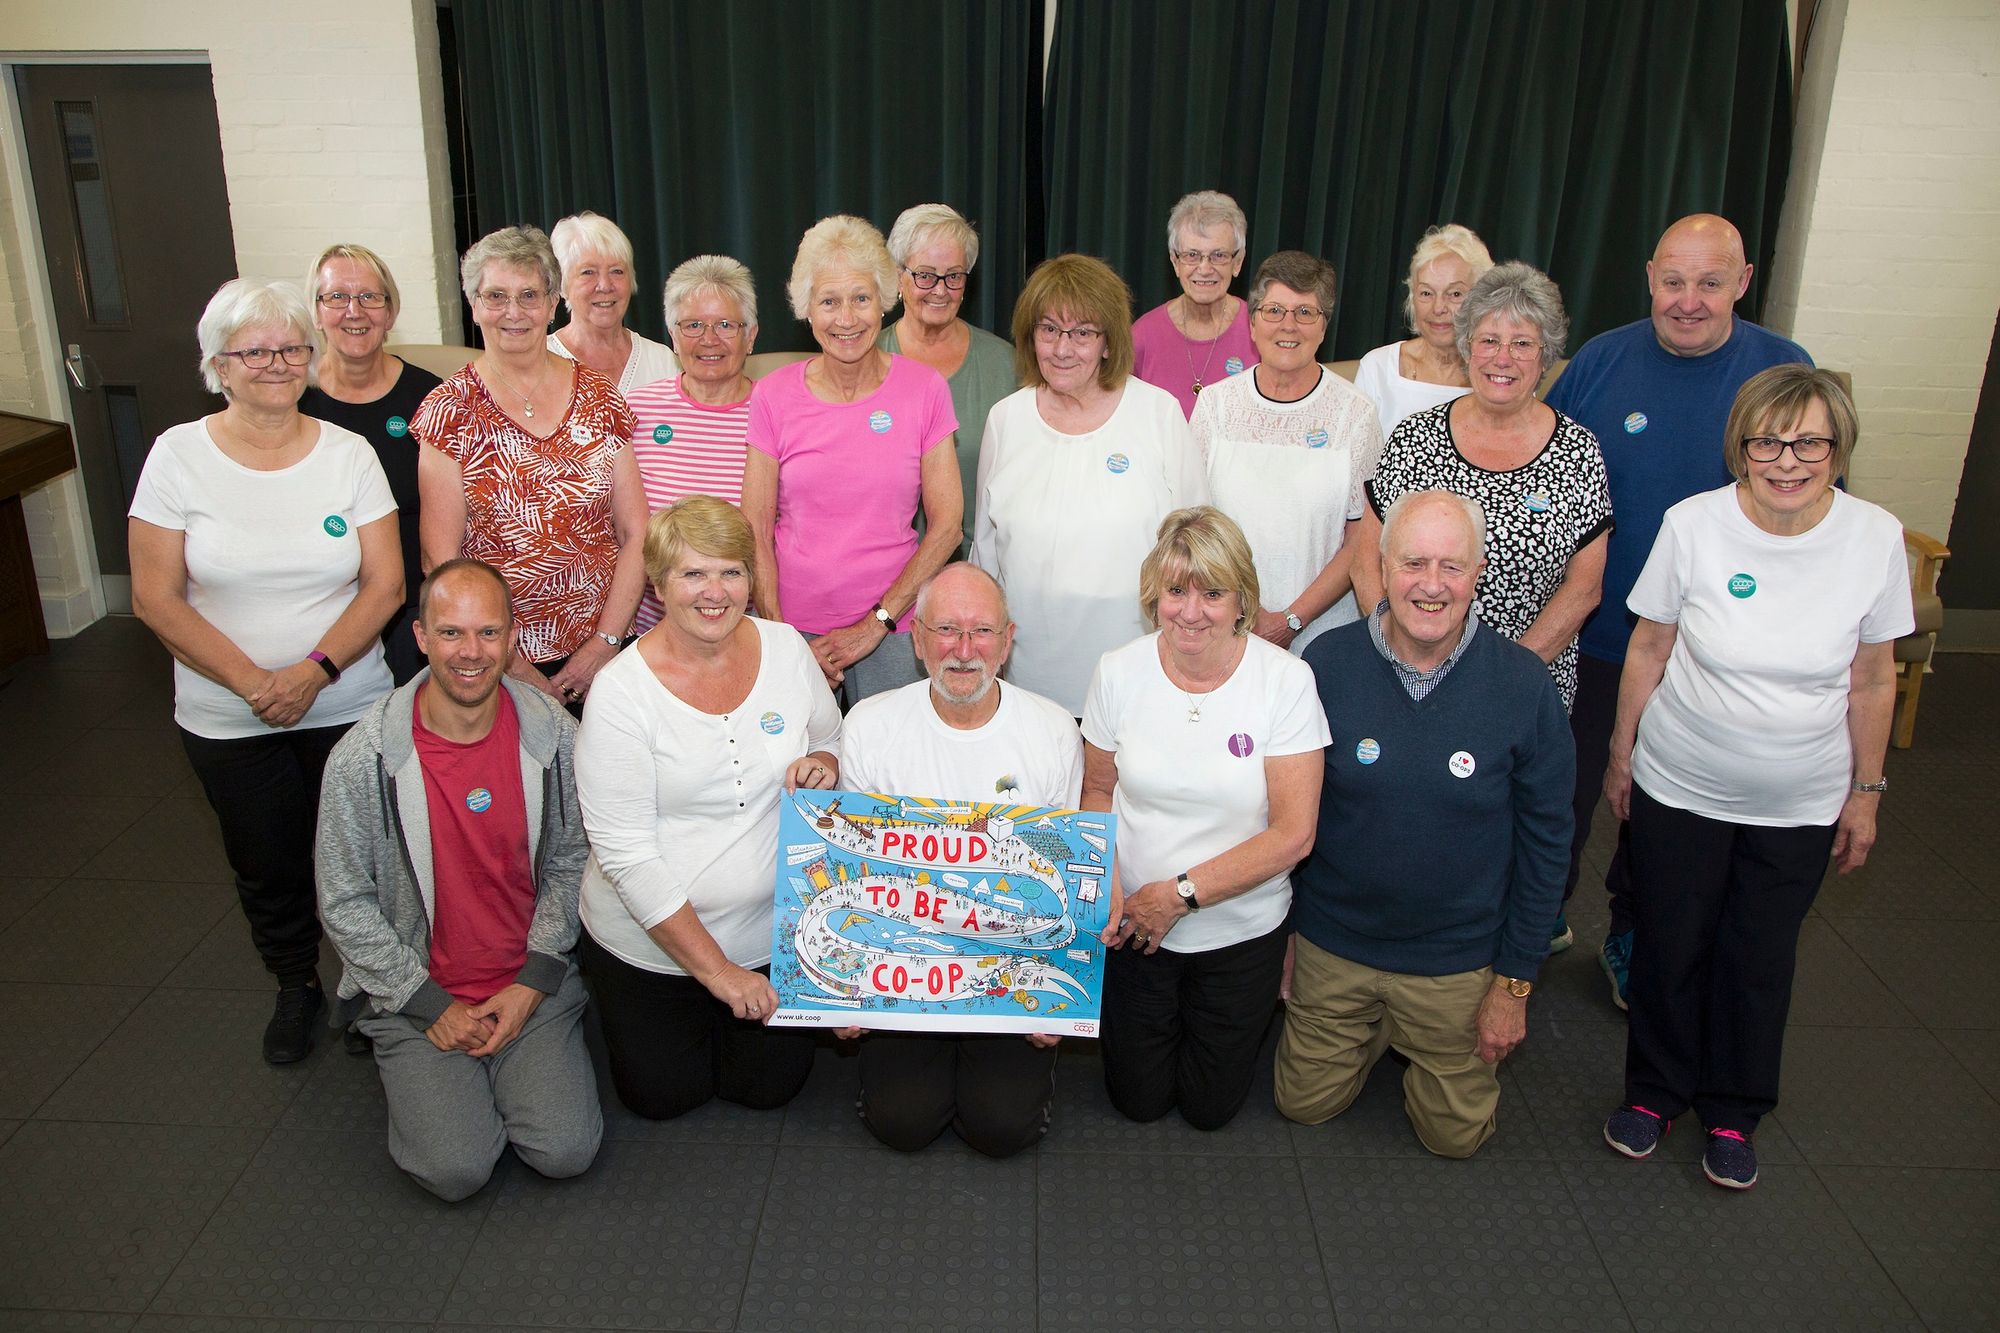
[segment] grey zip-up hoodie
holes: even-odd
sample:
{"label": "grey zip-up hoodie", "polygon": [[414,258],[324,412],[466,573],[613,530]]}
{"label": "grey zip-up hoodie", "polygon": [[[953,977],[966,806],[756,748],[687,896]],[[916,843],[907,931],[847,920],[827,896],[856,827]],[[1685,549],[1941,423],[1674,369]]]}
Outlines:
{"label": "grey zip-up hoodie", "polygon": [[[430,676],[427,670],[378,701],[350,730],[330,754],[323,781],[315,855],[318,895],[326,930],[343,960],[338,1023],[350,1022],[367,999],[379,1012],[399,1012],[430,1026],[454,999],[428,977],[429,947],[435,899],[430,820],[421,764],[414,745],[413,719],[417,689]],[[542,691],[502,678],[519,719],[521,775],[537,901],[528,932],[526,960],[515,980],[547,994],[556,993],[570,969],[579,933],[578,894],[589,851],[575,789],[573,763],[576,723]]]}

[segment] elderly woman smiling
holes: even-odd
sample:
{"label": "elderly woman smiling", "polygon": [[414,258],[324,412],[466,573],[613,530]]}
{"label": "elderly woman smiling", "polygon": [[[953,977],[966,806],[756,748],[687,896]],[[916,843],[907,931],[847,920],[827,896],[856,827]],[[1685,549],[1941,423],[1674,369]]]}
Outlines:
{"label": "elderly woman smiling", "polygon": [[[1471,390],[1466,396],[1407,417],[1390,436],[1369,489],[1372,508],[1363,520],[1371,550],[1380,540],[1380,516],[1397,497],[1411,491],[1445,489],[1480,502],[1486,517],[1487,565],[1478,582],[1479,615],[1491,628],[1533,650],[1548,663],[1567,709],[1576,689],[1576,633],[1598,600],[1612,513],[1606,471],[1595,438],[1585,427],[1539,401],[1536,386],[1550,365],[1561,357],[1569,325],[1558,287],[1546,275],[1519,261],[1497,265],[1476,282],[1455,315],[1458,345],[1470,368]],[[1363,560],[1354,571],[1359,599],[1372,609],[1382,593],[1379,571]]]}
{"label": "elderly woman smiling", "polygon": [[[877,347],[884,311],[897,301],[896,270],[880,232],[860,218],[837,214],[815,224],[802,239],[787,288],[794,314],[808,322],[821,353],[766,375],[752,392],[743,506],[758,541],[757,606],[766,617],[784,619],[807,634],[823,670],[847,703],[921,679],[909,633],[917,589],[950,558],[962,538],[962,493],[954,444],[956,420],[946,382],[934,369]],[[921,542],[912,525],[920,508],[926,524]]]}
{"label": "elderly woman smiling", "polygon": [[913,358],[946,377],[958,423],[956,444],[967,527],[976,507],[973,488],[986,419],[993,405],[1016,389],[1012,348],[1006,341],[968,323],[960,315],[967,285],[979,253],[979,240],[969,221],[944,204],[921,204],[901,213],[888,237],[889,254],[899,270],[903,317],[882,332],[878,347]]}
{"label": "elderly woman smiling", "polygon": [[633,248],[629,239],[613,221],[587,210],[558,221],[549,236],[561,273],[560,290],[570,319],[547,339],[549,350],[590,367],[609,379],[621,395],[675,373],[677,365],[671,348],[631,332],[624,326],[633,290]]}
{"label": "elderly woman smiling", "polygon": [[1169,255],[1182,293],[1146,314],[1133,324],[1134,375],[1175,395],[1185,417],[1192,416],[1199,393],[1206,387],[1241,372],[1257,360],[1245,303],[1229,294],[1229,285],[1241,272],[1247,240],[1247,219],[1232,197],[1215,191],[1196,191],[1178,201],[1168,218]]}
{"label": "elderly woman smiling", "polygon": [[1360,360],[1355,385],[1377,405],[1384,438],[1409,414],[1446,403],[1466,393],[1471,385],[1468,370],[1457,344],[1455,314],[1472,284],[1494,265],[1486,246],[1475,233],[1460,224],[1450,223],[1428,229],[1412,254],[1406,284],[1405,315],[1414,337],[1375,348]]}

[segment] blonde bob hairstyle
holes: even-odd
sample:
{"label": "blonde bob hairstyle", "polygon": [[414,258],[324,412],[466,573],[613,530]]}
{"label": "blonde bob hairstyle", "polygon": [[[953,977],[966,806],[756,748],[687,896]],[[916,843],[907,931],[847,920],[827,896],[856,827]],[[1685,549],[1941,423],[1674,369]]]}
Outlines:
{"label": "blonde bob hairstyle", "polygon": [[690,551],[706,556],[736,561],[744,567],[747,587],[754,587],[756,575],[755,544],[749,523],[739,508],[715,497],[693,494],[653,514],[648,524],[643,547],[644,569],[649,587],[664,601],[663,586],[676,564]]}
{"label": "blonde bob hairstyle", "polygon": [[882,233],[867,220],[850,215],[832,215],[817,222],[803,234],[787,286],[787,296],[796,319],[809,320],[813,289],[825,272],[844,267],[872,280],[883,316],[894,309],[900,298],[896,267]]}
{"label": "blonde bob hairstyle", "polygon": [[1261,605],[1259,584],[1250,547],[1239,526],[1222,511],[1208,504],[1175,510],[1161,522],[1155,546],[1142,563],[1140,574],[1140,606],[1148,623],[1159,628],[1158,607],[1164,590],[1171,586],[1188,584],[1236,593],[1239,605],[1233,633],[1245,635]]}
{"label": "blonde bob hairstyle", "polygon": [[1745,440],[1754,435],[1793,429],[1816,400],[1826,409],[1834,444],[1829,460],[1831,481],[1844,479],[1858,436],[1858,416],[1851,397],[1833,372],[1801,363],[1774,366],[1752,377],[1741,386],[1725,424],[1724,461],[1739,482],[1747,480],[1749,465]]}
{"label": "blonde bob hairstyle", "polygon": [[327,247],[311,265],[305,286],[309,306],[317,306],[320,292],[322,271],[326,263],[334,259],[348,259],[372,271],[384,294],[391,328],[400,312],[400,291],[385,262],[373,250],[358,244],[335,244]]}
{"label": "blonde bob hairstyle", "polygon": [[297,341],[314,349],[307,365],[309,383],[316,366],[319,350],[317,330],[304,296],[293,283],[238,277],[222,284],[208,302],[196,328],[201,357],[199,367],[204,385],[210,393],[230,397],[218,362],[232,339],[245,328],[261,325],[289,325],[297,331]]}
{"label": "blonde bob hairstyle", "polygon": [[1495,265],[1486,244],[1470,229],[1455,222],[1430,227],[1420,239],[1411,256],[1405,283],[1406,289],[1404,308],[1406,322],[1412,333],[1417,332],[1414,304],[1414,287],[1419,270],[1447,256],[1455,256],[1467,264],[1470,270],[1467,289]]}
{"label": "blonde bob hairstyle", "polygon": [[1045,383],[1036,349],[1035,326],[1044,319],[1059,313],[1104,330],[1105,354],[1096,377],[1101,388],[1117,390],[1132,373],[1134,362],[1130,289],[1119,275],[1101,259],[1069,253],[1046,260],[1034,269],[1017,300],[1011,327],[1017,381],[1025,387],[1039,387]]}

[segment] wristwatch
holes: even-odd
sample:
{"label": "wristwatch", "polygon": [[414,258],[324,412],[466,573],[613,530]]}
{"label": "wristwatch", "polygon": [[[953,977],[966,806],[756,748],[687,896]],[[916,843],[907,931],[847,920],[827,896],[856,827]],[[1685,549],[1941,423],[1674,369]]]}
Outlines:
{"label": "wristwatch", "polygon": [[1295,634],[1301,631],[1303,627],[1303,623],[1296,613],[1288,608],[1283,614],[1284,621],[1291,631]]}
{"label": "wristwatch", "polygon": [[1534,988],[1534,983],[1529,980],[1502,976],[1496,973],[1494,979],[1496,983],[1504,985],[1510,995],[1518,999],[1525,999],[1531,994]]}
{"label": "wristwatch", "polygon": [[1852,790],[1857,793],[1885,793],[1888,788],[1886,774],[1881,780],[1871,783],[1857,780],[1852,783]]}
{"label": "wristwatch", "polygon": [[1191,912],[1198,910],[1201,906],[1196,896],[1196,887],[1185,872],[1176,876],[1176,887],[1182,904]]}
{"label": "wristwatch", "polygon": [[595,631],[595,637],[604,641],[614,648],[622,648],[623,642],[619,636],[601,631]]}
{"label": "wristwatch", "polygon": [[873,607],[871,611],[872,616],[884,627],[885,631],[894,633],[894,617],[890,615],[882,604],[878,602]]}

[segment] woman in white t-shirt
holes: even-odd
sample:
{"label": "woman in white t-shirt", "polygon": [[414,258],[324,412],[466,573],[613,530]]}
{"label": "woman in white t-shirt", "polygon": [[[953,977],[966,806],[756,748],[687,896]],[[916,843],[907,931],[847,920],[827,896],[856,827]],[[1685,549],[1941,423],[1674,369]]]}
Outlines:
{"label": "woman in white t-shirt", "polygon": [[1451,223],[1428,228],[1413,252],[1406,281],[1405,315],[1413,336],[1375,348],[1360,359],[1354,385],[1375,403],[1385,441],[1408,415],[1445,404],[1467,393],[1471,384],[1468,365],[1457,344],[1455,321],[1457,309],[1478,279],[1494,265],[1484,241],[1462,224]]}
{"label": "woman in white t-shirt", "polygon": [[1708,1130],[1704,1172],[1717,1185],[1742,1190],[1757,1180],[1753,1133],[1775,1104],[1798,933],[1831,858],[1841,874],[1863,865],[1874,841],[1894,699],[1893,641],[1914,627],[1899,520],[1833,485],[1845,472],[1859,431],[1851,399],[1831,372],[1791,364],[1762,372],[1742,386],[1725,428],[1725,460],[1739,482],[1673,506],[1628,602],[1638,619],[1624,669],[1605,789],[1612,810],[1630,824],[1635,926],[1624,1103],[1606,1121],[1606,1141],[1627,1157],[1647,1157],[1675,1116],[1692,1108]]}
{"label": "woman in white t-shirt", "polygon": [[280,989],[263,1041],[264,1059],[278,1065],[306,1057],[324,1000],[316,970],[321,934],[311,862],[321,777],[330,749],[368,705],[392,687],[379,635],[404,598],[396,506],[379,461],[362,436],[299,413],[316,347],[311,316],[296,286],[238,279],[225,283],[209,302],[198,325],[203,382],[227,401],[222,412],[168,429],[152,446],[135,491],[128,526],[133,610],[175,657],[175,717],[188,757],[216,814],[252,940]]}
{"label": "woman in white t-shirt", "polygon": [[1298,656],[1321,632],[1356,619],[1351,570],[1366,507],[1365,484],[1374,474],[1383,441],[1373,404],[1348,382],[1319,365],[1317,356],[1336,297],[1333,265],[1301,251],[1288,249],[1263,261],[1250,285],[1251,335],[1260,359],[1248,372],[1216,384],[1198,399],[1189,427],[1203,455],[1212,501],[1240,525],[1253,551],[1264,604],[1255,613],[1251,632]]}
{"label": "woman in white t-shirt", "polygon": [[1328,727],[1309,667],[1248,630],[1259,601],[1257,574],[1241,529],[1217,508],[1200,506],[1168,514],[1140,571],[1140,602],[1157,631],[1103,655],[1089,689],[1083,721],[1086,746],[1082,808],[1113,811],[1119,822],[1103,1006],[1103,1055],[1109,1099],[1128,1118],[1146,1123],[1176,1109],[1196,1129],[1217,1129],[1234,1117],[1247,1096],[1264,1032],[1278,1000],[1292,891],[1289,873],[1313,844]]}
{"label": "woman in white t-shirt", "polygon": [[614,1084],[628,1109],[652,1120],[676,1117],[717,1097],[756,1109],[779,1107],[796,1095],[811,1070],[814,1037],[805,1029],[767,1027],[778,1001],[769,974],[780,801],[788,789],[837,786],[840,714],[809,646],[791,626],[746,616],[756,575],[756,546],[750,525],[736,506],[696,494],[652,516],[644,544],[646,576],[664,610],[660,621],[597,674],[577,745],[575,780],[592,851],[581,889],[581,964],[598,1006]]}

